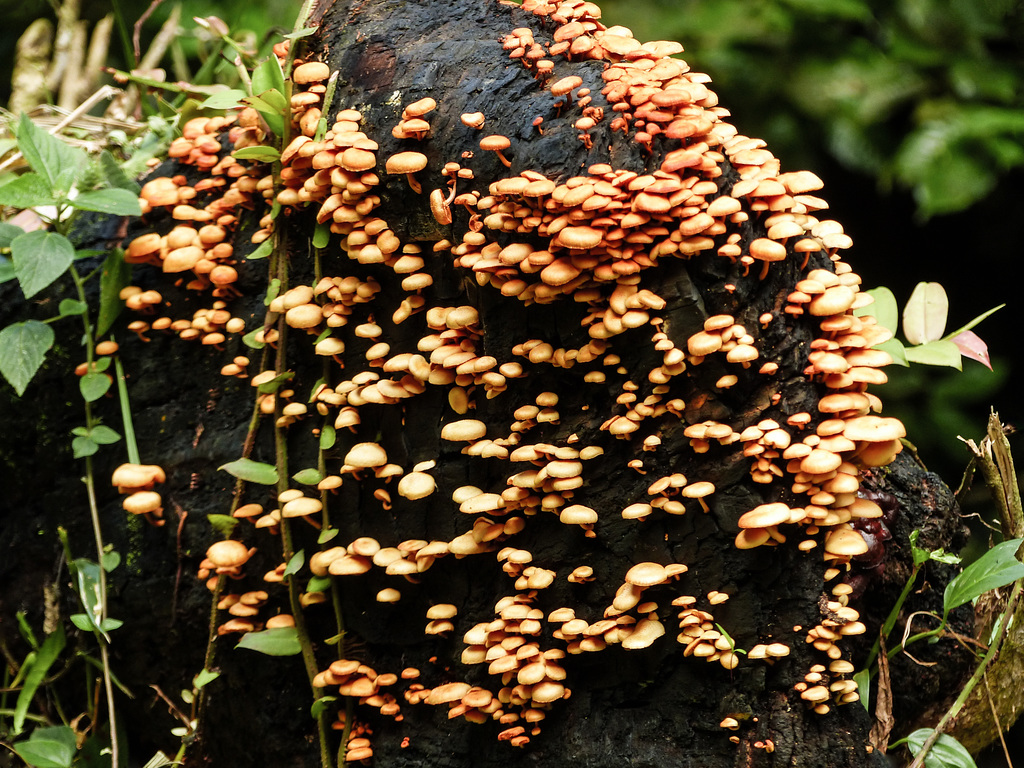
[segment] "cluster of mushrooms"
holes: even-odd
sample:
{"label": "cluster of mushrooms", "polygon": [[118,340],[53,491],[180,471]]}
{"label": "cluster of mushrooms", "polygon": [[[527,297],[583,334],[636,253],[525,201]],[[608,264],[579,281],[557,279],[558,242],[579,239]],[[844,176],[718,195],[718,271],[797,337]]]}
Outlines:
{"label": "cluster of mushrooms", "polygon": [[[459,680],[426,688],[415,669],[379,673],[355,660],[339,659],[320,672],[315,682],[400,721],[404,705],[447,705],[449,717],[501,724],[499,739],[526,745],[553,704],[572,695],[563,658],[619,645],[628,650],[646,649],[666,633],[660,600],[671,592],[683,653],[731,668],[788,656],[792,646],[773,637],[750,648],[744,661],[711,613],[730,596],[715,590],[700,598],[671,591],[687,564],[640,562],[627,569],[599,619],[582,618],[570,607],[544,612],[537,603],[559,575],[514,543],[536,516],[552,515],[592,539],[611,513],[639,525],[656,515],[708,514],[715,484],[677,472],[647,477],[647,496],[613,511],[586,503],[587,465],[618,439],[639,445],[629,469],[648,474],[643,455],[660,449],[659,423],[686,418],[679,385],[707,365],[728,371],[715,376],[711,396],[727,392],[745,377],[773,377],[780,367],[758,342],[767,328],[802,317],[817,329],[804,372],[824,393],[813,412],[780,413],[740,425],[707,419],[685,425],[692,453],[741,452],[753,481],[787,500],[756,505],[736,520],[738,549],[780,545],[796,535],[800,551],[823,553],[829,614],[801,637],[822,656],[794,690],[819,714],[858,698],[839,640],[864,631],[841,576],[868,547],[854,523],[883,515],[878,505],[858,495],[865,469],[887,465],[900,449],[900,422],[876,415],[882,405],[866,386],[884,382],[889,355],[871,348],[889,336],[864,309],[871,301],[839,254],[852,243],[837,222],[819,218],[821,181],[809,172],[784,173],[762,141],[739,135],[702,74],[690,72],[675,42],[639,43],[625,27],[605,27],[591,1],[524,0],[521,11],[538,17],[538,29],[514,28],[500,43],[508,58],[531,71],[589,149],[595,128],[606,124],[661,160],[646,174],[594,162],[581,174],[556,180],[529,169],[512,172],[511,139],[493,132],[484,111],[461,114],[461,121],[509,171],[477,184],[470,152],[436,167],[414,147],[382,159],[356,108],[336,109],[325,133],[327,65],[295,61],[291,102],[293,137],[282,152],[278,185],[266,164],[237,160],[227,151],[265,142],[267,132],[254,111],[188,121],[170,154],[201,177],[152,178],[142,190],[144,211],[172,219],[169,232],[140,235],[128,247],[129,262],[152,265],[189,289],[209,293],[213,302],[190,317],[145,319],[165,305],[159,292],[130,286],[121,297],[141,317],[128,327],[141,334],[164,329],[217,349],[247,328],[229,309],[238,278],[232,235],[248,210],[260,219],[253,244],[273,236],[272,202],[295,215],[308,210],[340,243],[339,271],[274,297],[256,342],[275,344],[274,318],[306,335],[316,354],[335,362],[334,375],[302,398],[289,386],[258,394],[262,414],[281,413],[276,426],[296,429],[314,410],[342,434],[359,434],[363,405],[415,408],[413,398],[442,387],[452,414],[439,436],[469,457],[510,462],[504,488],[457,487],[451,494],[451,510],[474,521],[453,539],[380,542],[368,536],[325,548],[308,559],[314,576],[356,579],[374,569],[412,583],[440,558],[494,555],[512,588],[494,604],[493,617],[462,630],[464,665],[485,665],[491,688]],[[765,280],[779,263],[799,263],[803,276],[776,310],[745,324],[728,313],[709,316],[699,331],[679,340],[662,314],[667,301],[645,285],[644,272],[673,260],[709,255],[729,261],[739,280]],[[314,490],[291,489],[264,504],[245,503],[233,513],[274,534],[283,518],[318,519],[329,494],[348,482],[375,481],[374,497],[384,510],[435,495],[434,459],[402,468],[378,442],[352,442]],[[446,259],[482,289],[525,307],[567,300],[584,306],[585,344],[561,348],[539,337],[518,343],[502,359],[481,349],[485,330],[477,307],[436,302],[429,260]],[[477,400],[512,396],[515,380],[578,366],[580,387],[622,381],[614,412],[600,425],[606,444],[583,444],[576,433],[543,433],[562,420],[557,392],[544,392],[517,406],[506,429],[470,417]],[[469,216],[460,237],[413,243],[380,215],[382,174],[401,177],[442,228],[452,224],[454,210]],[[293,624],[287,613],[258,621],[269,595],[260,588],[222,597],[223,634]],[[411,147],[429,145],[435,100],[427,97],[406,104],[391,134]],[[234,539],[211,546],[199,577],[241,577],[253,550]],[[619,336],[638,344],[643,333],[661,361],[643,376],[624,379]],[[599,93],[576,75],[555,78],[556,66],[567,59],[605,62]],[[457,607],[439,603],[425,615],[425,634],[444,637],[456,631]],[[275,371],[249,372],[247,356],[233,356],[221,372],[259,386],[275,378]],[[424,329],[414,348],[397,348],[387,331],[409,321]],[[392,271],[401,297],[384,304],[380,269]],[[372,757],[370,742],[357,729],[349,759]],[[593,569],[583,564],[564,577],[578,584],[593,579]],[[383,605],[401,600],[401,590],[390,586],[376,595]],[[307,608],[326,601],[323,591],[303,595]],[[270,584],[284,579],[283,563],[263,577]],[[744,242],[739,231],[753,227],[763,235]]]}

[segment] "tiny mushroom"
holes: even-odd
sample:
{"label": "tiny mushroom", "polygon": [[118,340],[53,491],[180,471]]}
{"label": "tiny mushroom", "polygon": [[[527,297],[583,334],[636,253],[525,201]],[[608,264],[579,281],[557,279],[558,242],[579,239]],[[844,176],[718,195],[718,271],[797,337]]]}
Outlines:
{"label": "tiny mushroom", "polygon": [[386,162],[386,171],[390,174],[405,174],[410,187],[414,193],[420,194],[423,189],[413,175],[417,172],[423,170],[427,164],[427,158],[423,153],[414,151],[406,151],[397,153],[389,157]]}

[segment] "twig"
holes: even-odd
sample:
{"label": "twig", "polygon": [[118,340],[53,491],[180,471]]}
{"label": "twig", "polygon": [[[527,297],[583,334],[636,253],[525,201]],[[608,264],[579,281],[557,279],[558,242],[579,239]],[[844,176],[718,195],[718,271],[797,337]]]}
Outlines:
{"label": "twig", "polygon": [[1002,726],[992,698],[991,692],[986,674],[984,675],[984,681],[986,692],[986,697],[996,726],[999,739],[1002,747],[1008,768],[1013,768],[1012,762],[1005,740]]}
{"label": "twig", "polygon": [[[54,136],[79,117],[87,112],[100,101],[120,93],[121,90],[109,85],[104,85],[95,92],[79,106],[68,114],[47,132]],[[19,151],[0,164],[0,173],[22,157]]]}
{"label": "twig", "polygon": [[141,31],[141,27],[153,12],[162,4],[163,0],[153,0],[148,8],[142,13],[133,26],[133,31],[132,40],[134,57],[137,62],[141,59],[140,43]]}
{"label": "twig", "polygon": [[1021,581],[1016,582],[1000,620],[999,630],[988,651],[952,705],[943,716],[914,758],[909,768],[922,768],[926,756],[950,723],[960,712],[973,689],[982,679],[989,665],[998,653],[1007,632],[1011,617],[1016,609],[1021,594],[1024,590]]}

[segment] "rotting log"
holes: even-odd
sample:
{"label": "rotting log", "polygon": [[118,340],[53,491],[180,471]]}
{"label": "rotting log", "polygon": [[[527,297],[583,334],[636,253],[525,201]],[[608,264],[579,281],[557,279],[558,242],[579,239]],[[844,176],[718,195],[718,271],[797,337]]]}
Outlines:
{"label": "rotting log", "polygon": [[[316,286],[310,240],[317,215],[337,226],[320,257],[322,274],[372,287],[346,305],[343,322],[288,328],[286,350],[295,402],[305,402],[324,371],[311,343],[326,328],[345,343],[318,402],[333,421],[346,406],[359,414],[326,455],[328,474],[345,477],[327,499],[337,537],[322,549],[368,537],[401,551],[416,573],[378,565],[365,574],[336,576],[347,630],[339,654],[385,675],[416,667],[427,690],[462,681],[500,697],[505,723],[476,715],[466,702],[409,704],[407,680],[386,689],[402,708],[400,721],[365,703],[355,707],[356,720],[371,727],[374,759],[383,765],[725,765],[880,766],[886,762],[867,742],[871,720],[852,694],[844,662],[862,657],[908,573],[908,532],[923,528],[921,545],[950,547],[960,529],[948,490],[903,455],[893,462],[850,425],[879,405],[864,389],[884,377],[881,358],[858,351],[882,338],[869,320],[852,314],[862,304],[855,275],[840,257],[850,241],[822,212],[813,177],[784,174],[762,143],[739,136],[702,75],[690,74],[669,43],[642,48],[625,29],[604,30],[591,3],[560,10],[540,3],[339,2],[320,9],[320,28],[303,59],[321,59],[340,75],[328,121],[347,109],[332,165],[362,131],[373,174],[335,205],[359,214],[322,214],[333,189],[286,197],[274,234],[288,249],[288,287]],[[124,355],[139,362],[132,388],[144,458],[168,470],[166,526],[125,527],[116,498],[105,499],[112,539],[132,557],[117,578],[114,615],[139,616],[157,604],[161,624],[144,623],[116,637],[114,651],[120,677],[177,691],[202,663],[206,592],[193,576],[212,537],[202,519],[228,510],[231,483],[214,468],[239,456],[254,388],[216,372],[246,348],[230,333],[221,351],[154,333],[150,342],[128,339]],[[216,662],[225,674],[210,687],[195,754],[218,766],[253,761],[314,765],[308,690],[300,664],[234,650],[219,640]],[[965,660],[945,641],[921,652],[939,666],[894,668],[897,707],[919,712],[957,684]],[[238,282],[216,286],[249,332],[264,325],[267,262],[237,259]],[[12,479],[3,522],[23,555],[55,549],[30,537],[34,529],[53,530],[75,489],[66,479],[32,529],[12,518],[29,493]],[[405,477],[422,461],[437,490],[417,500],[368,468],[356,473],[348,452],[361,443],[378,443]],[[159,269],[139,267],[137,285],[160,290],[179,318],[211,305],[208,293],[185,290]],[[242,527],[234,534],[259,550],[234,592],[263,587],[260,575],[281,563],[280,544],[265,531]],[[318,417],[311,412],[288,427],[290,468],[316,467]],[[322,671],[338,656],[328,605],[307,609]],[[385,161],[402,150],[426,155],[417,194],[404,173],[386,174]],[[149,700],[127,716],[139,747],[162,743],[144,721],[161,708]],[[404,107],[430,97],[429,134],[398,130]],[[736,547],[740,518],[765,504],[787,504],[789,517],[748,527]],[[425,636],[427,610],[438,603],[457,607],[452,629]],[[245,251],[265,207],[255,194],[256,215],[242,221],[233,241],[238,257]],[[54,438],[25,411],[4,412],[5,425]],[[641,562],[678,567],[644,587],[630,569]],[[142,227],[197,226],[156,205]],[[936,607],[944,572],[935,569],[916,607]],[[441,434],[445,426],[464,419],[493,442]],[[430,193],[452,185],[465,202],[431,210]],[[747,651],[771,645],[777,657],[759,660],[731,654],[728,641]],[[533,682],[526,664],[547,650],[550,671]],[[444,543],[439,557],[417,561],[415,541]],[[479,144],[488,134],[508,137],[504,159]],[[855,499],[869,490],[886,510],[886,530],[873,521],[880,510]],[[274,462],[269,422],[253,457]],[[268,491],[251,485],[242,501],[276,506]],[[305,528],[295,533],[310,561],[318,533]],[[191,185],[210,173],[188,165],[189,149],[179,157]],[[4,470],[23,474],[26,456],[7,453]],[[277,591],[259,620],[288,609]],[[554,65],[545,78],[527,36]],[[462,123],[461,114],[484,112],[483,130]],[[402,592],[395,605],[375,600],[385,587]],[[593,569],[593,579],[567,579],[580,565]],[[564,627],[566,607],[588,628]],[[382,247],[381,232],[392,232],[399,250]],[[4,608],[26,599],[5,589]],[[665,634],[641,648],[644,631]],[[710,482],[711,495],[685,494]],[[169,642],[173,663],[157,658]],[[49,370],[39,386],[60,380]]]}

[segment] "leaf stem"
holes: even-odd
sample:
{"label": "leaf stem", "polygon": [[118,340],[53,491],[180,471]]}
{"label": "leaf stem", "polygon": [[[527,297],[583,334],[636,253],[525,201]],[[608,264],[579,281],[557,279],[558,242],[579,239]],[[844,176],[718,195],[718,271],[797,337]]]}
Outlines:
{"label": "leaf stem", "polygon": [[990,663],[996,656],[1008,631],[1010,620],[1014,613],[1024,587],[1021,582],[1017,580],[1001,616],[998,633],[970,679],[963,688],[951,707],[946,712],[920,750],[915,756],[909,768],[921,768],[928,753],[937,741],[950,721],[959,714],[973,689],[983,678]]}

